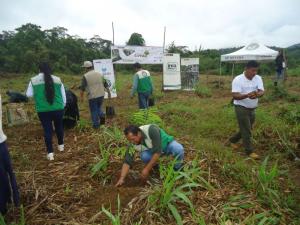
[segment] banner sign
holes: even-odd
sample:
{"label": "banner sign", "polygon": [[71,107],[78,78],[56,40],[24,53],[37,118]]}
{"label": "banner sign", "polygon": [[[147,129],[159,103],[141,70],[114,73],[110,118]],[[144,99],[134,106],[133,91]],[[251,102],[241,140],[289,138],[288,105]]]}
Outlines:
{"label": "banner sign", "polygon": [[[115,82],[114,70],[113,67],[112,60],[110,59],[95,59],[97,60],[93,60],[94,69],[102,74],[107,82],[111,93],[111,96],[112,98],[117,97]],[[108,94],[109,93],[105,92],[105,98],[108,98]]]}
{"label": "banner sign", "polygon": [[178,54],[168,53],[164,55],[163,60],[163,89],[166,90],[177,90],[181,89],[181,84],[180,65],[180,54]]}
{"label": "banner sign", "polygon": [[195,85],[198,83],[199,79],[199,58],[181,58],[181,81],[182,89],[187,90],[194,90]]}
{"label": "banner sign", "polygon": [[133,64],[139,62],[137,63],[144,64],[162,64],[163,52],[163,47],[138,46],[118,46],[114,45],[116,46],[111,46],[111,58],[113,63],[116,64]]}

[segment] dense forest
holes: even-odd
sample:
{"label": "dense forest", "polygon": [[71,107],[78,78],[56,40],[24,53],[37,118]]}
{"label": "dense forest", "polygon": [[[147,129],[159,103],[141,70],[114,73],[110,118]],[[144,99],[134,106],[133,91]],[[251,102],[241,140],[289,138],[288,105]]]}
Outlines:
{"label": "dense forest", "polygon": [[[28,23],[12,31],[3,31],[0,34],[0,72],[7,73],[25,73],[37,71],[37,66],[40,61],[49,61],[55,72],[78,74],[81,72],[81,65],[84,60],[89,60],[106,58],[110,58],[110,49],[112,41],[103,39],[97,35],[87,40],[75,35],[76,36],[69,35],[67,29],[63,27],[55,27],[51,29],[42,30],[40,26],[34,24]],[[200,57],[200,73],[205,74],[219,74],[220,55],[238,50],[240,48],[212,49],[199,49],[191,51],[185,46],[178,46],[173,42],[167,46],[167,51],[173,53],[180,53],[182,57]],[[285,49],[288,60],[289,75],[300,75],[300,44],[296,44]],[[146,43],[141,34],[133,33],[126,44],[131,45],[145,45]],[[273,74],[275,65],[273,62],[261,65],[261,74]],[[222,66],[222,74],[230,74],[232,65],[227,63]],[[148,68],[158,71],[162,70],[161,66],[148,66]],[[124,70],[131,68],[127,66],[118,65],[116,69]],[[243,65],[237,65],[236,70],[241,70]],[[279,49],[273,46],[272,49]]]}

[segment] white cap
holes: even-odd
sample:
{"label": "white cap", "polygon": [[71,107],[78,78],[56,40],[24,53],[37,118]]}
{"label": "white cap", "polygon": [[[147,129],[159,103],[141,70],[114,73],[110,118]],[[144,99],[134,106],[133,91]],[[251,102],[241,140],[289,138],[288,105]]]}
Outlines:
{"label": "white cap", "polygon": [[84,61],[83,65],[82,66],[82,67],[89,68],[93,66],[92,62],[88,61]]}

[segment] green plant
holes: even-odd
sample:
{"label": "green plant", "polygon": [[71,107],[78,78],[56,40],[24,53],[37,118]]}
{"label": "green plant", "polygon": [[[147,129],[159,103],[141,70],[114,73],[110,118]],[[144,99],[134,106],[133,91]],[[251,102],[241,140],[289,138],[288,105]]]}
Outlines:
{"label": "green plant", "polygon": [[104,140],[106,144],[111,144],[116,147],[122,146],[126,144],[127,142],[127,141],[123,133],[117,126],[113,126],[112,128],[103,127],[103,129],[101,135],[103,136],[103,140]]}
{"label": "green plant", "polygon": [[88,121],[84,119],[80,119],[77,123],[76,127],[80,132],[88,130],[90,127],[90,125]]}
{"label": "green plant", "polygon": [[267,167],[269,156],[267,156],[262,163],[258,169],[257,177],[259,182],[258,185],[258,194],[260,198],[265,202],[263,203],[268,203],[271,207],[276,206],[279,208],[280,197],[278,191],[278,183],[276,179],[278,177],[279,173],[277,163],[275,163],[269,170]]}
{"label": "green plant", "polygon": [[140,109],[138,112],[134,113],[133,114],[130,119],[130,121],[131,123],[136,125],[139,126],[147,124],[155,124],[159,126],[163,126],[163,122],[161,118],[157,115],[158,110],[154,107],[150,107],[152,108],[144,109]]}
{"label": "green plant", "polygon": [[91,171],[91,175],[94,176],[99,173],[99,172],[104,171],[107,169],[109,162],[110,154],[110,145],[108,148],[104,148],[104,147],[100,142],[99,144],[99,149],[101,157],[102,158],[99,158],[97,157],[98,162],[92,166]]}
{"label": "green plant", "polygon": [[70,184],[67,184],[65,188],[65,193],[68,194],[72,193],[72,186],[71,188]]}
{"label": "green plant", "polygon": [[286,152],[291,156],[292,156],[292,158],[296,160],[297,158],[298,160],[298,158],[294,151],[293,150],[292,144],[291,143],[287,136],[284,132],[280,133],[278,129],[275,129],[276,132],[279,138],[280,142],[283,146]]}
{"label": "green plant", "polygon": [[300,106],[298,105],[288,105],[290,106],[281,107],[279,112],[278,115],[286,120],[288,123],[298,125],[296,124],[300,124]]}
{"label": "green plant", "polygon": [[[11,223],[11,225],[26,225],[24,212],[24,208],[22,204],[20,207],[20,218],[18,223]],[[3,216],[2,215],[1,213],[0,216],[0,225],[6,225],[6,223]]]}
{"label": "green plant", "polygon": [[121,158],[124,158],[127,150],[127,147],[126,146],[122,146],[122,147],[115,148],[114,151],[114,155]]}
{"label": "green plant", "polygon": [[196,85],[195,86],[195,93],[200,97],[211,97],[212,95],[211,91],[208,87],[204,86],[199,83]]}
{"label": "green plant", "polygon": [[274,86],[273,84],[269,84],[268,87],[269,92],[263,99],[263,101],[268,101],[266,102],[273,101],[283,99],[288,101],[291,102],[295,102],[299,100],[299,96],[289,93],[287,89],[283,85],[279,84],[277,85],[279,86]]}
{"label": "green plant", "polygon": [[208,173],[200,169],[198,162],[198,158],[194,158],[196,159],[193,159],[189,167],[185,167],[184,169],[184,173],[181,174],[186,177],[184,178],[188,181],[196,183],[200,186],[199,187],[203,188],[203,189],[211,191],[215,189],[204,177]]}
{"label": "green plant", "polygon": [[102,208],[102,212],[105,213],[110,220],[112,225],[121,225],[121,216],[120,203],[120,199],[118,194],[117,205],[117,214],[115,215],[110,211],[112,210],[108,211],[103,205]]}
{"label": "green plant", "polygon": [[181,216],[176,206],[176,202],[181,202],[187,204],[192,212],[194,214],[194,208],[192,203],[188,197],[192,193],[192,189],[199,186],[196,182],[190,181],[188,173],[178,171],[174,171],[173,168],[177,160],[173,160],[167,167],[160,167],[160,173],[163,180],[163,184],[158,184],[153,187],[153,192],[148,197],[148,201],[152,210],[158,210],[160,214],[167,212],[171,212],[176,221],[179,225],[183,224]]}

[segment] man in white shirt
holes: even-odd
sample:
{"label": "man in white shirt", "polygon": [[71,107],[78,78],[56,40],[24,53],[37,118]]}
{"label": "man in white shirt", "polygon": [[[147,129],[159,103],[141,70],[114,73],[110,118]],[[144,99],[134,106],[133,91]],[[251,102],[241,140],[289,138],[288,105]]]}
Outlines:
{"label": "man in white shirt", "polygon": [[228,144],[235,149],[236,149],[240,146],[236,143],[241,139],[243,140],[243,145],[245,149],[247,155],[254,159],[258,159],[259,157],[255,152],[251,141],[252,137],[251,132],[252,126],[255,120],[255,110],[258,105],[258,98],[264,95],[264,88],[262,78],[256,73],[260,65],[255,61],[249,61],[246,65],[245,70],[242,74],[235,77],[232,83],[232,96],[233,96],[236,115],[239,127],[239,131],[235,135],[231,137],[227,143]]}

